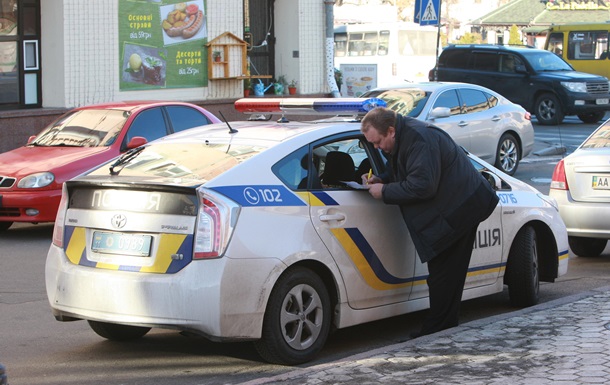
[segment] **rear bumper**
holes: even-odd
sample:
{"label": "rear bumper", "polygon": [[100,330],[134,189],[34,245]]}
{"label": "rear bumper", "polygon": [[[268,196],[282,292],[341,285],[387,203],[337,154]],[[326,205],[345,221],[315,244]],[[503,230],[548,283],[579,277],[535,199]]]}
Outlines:
{"label": "rear bumper", "polygon": [[556,199],[559,206],[559,212],[566,226],[567,230],[569,236],[575,236],[610,239],[610,222],[608,218],[610,214],[610,204],[606,203],[588,202],[577,202],[572,199],[568,191],[560,190],[555,190],[551,189],[549,195]]}
{"label": "rear bumper", "polygon": [[271,273],[277,266],[278,261],[274,259],[233,259],[226,257],[210,260],[192,262],[187,267],[175,274],[156,274],[102,269],[72,264],[67,258],[62,249],[52,244],[48,252],[45,270],[47,296],[53,313],[58,320],[69,321],[75,318],[122,324],[183,330],[203,335],[213,340],[250,340],[260,338],[266,301],[271,289]]}

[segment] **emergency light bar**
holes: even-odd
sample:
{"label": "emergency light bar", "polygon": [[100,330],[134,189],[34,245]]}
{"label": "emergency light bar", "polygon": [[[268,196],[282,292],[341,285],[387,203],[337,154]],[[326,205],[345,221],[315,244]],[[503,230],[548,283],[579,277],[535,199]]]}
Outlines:
{"label": "emergency light bar", "polygon": [[244,98],[235,101],[234,106],[237,111],[249,114],[274,113],[311,115],[312,114],[325,114],[329,115],[346,114],[363,114],[377,107],[387,107],[387,103],[379,98],[272,98],[258,99],[248,98]]}

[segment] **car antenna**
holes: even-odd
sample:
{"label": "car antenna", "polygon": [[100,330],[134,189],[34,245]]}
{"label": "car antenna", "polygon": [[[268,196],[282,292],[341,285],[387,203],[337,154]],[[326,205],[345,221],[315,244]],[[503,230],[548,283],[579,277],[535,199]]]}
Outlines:
{"label": "car antenna", "polygon": [[239,131],[235,129],[231,127],[231,126],[224,116],[220,110],[218,111],[226,125],[227,125],[229,129],[229,133],[233,134],[238,132]]}

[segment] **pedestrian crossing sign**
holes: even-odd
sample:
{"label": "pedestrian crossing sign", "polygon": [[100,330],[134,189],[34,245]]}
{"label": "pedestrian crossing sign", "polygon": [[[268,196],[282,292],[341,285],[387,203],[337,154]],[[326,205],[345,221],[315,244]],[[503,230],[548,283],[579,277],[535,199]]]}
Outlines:
{"label": "pedestrian crossing sign", "polygon": [[440,0],[416,0],[415,5],[415,10],[414,21],[422,25],[439,25],[440,5]]}

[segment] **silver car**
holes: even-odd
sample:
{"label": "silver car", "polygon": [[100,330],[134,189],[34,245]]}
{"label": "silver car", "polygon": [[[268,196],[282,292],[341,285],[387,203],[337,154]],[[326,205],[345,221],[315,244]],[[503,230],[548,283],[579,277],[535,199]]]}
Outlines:
{"label": "silver car", "polygon": [[388,107],[402,114],[432,123],[448,132],[456,142],[472,153],[495,166],[507,174],[512,175],[516,172],[520,160],[531,152],[534,144],[534,131],[530,120],[531,114],[521,107],[511,102],[499,94],[487,88],[471,84],[451,82],[428,82],[424,83],[409,83],[395,87],[374,89],[366,93],[361,97],[378,97],[387,102]]}
{"label": "silver car", "polygon": [[558,162],[553,174],[549,195],[558,201],[560,214],[566,225],[568,231],[570,247],[574,254],[584,257],[597,257],[603,252],[610,237],[610,222],[608,218],[610,214],[610,119],[595,130],[574,152]]}

